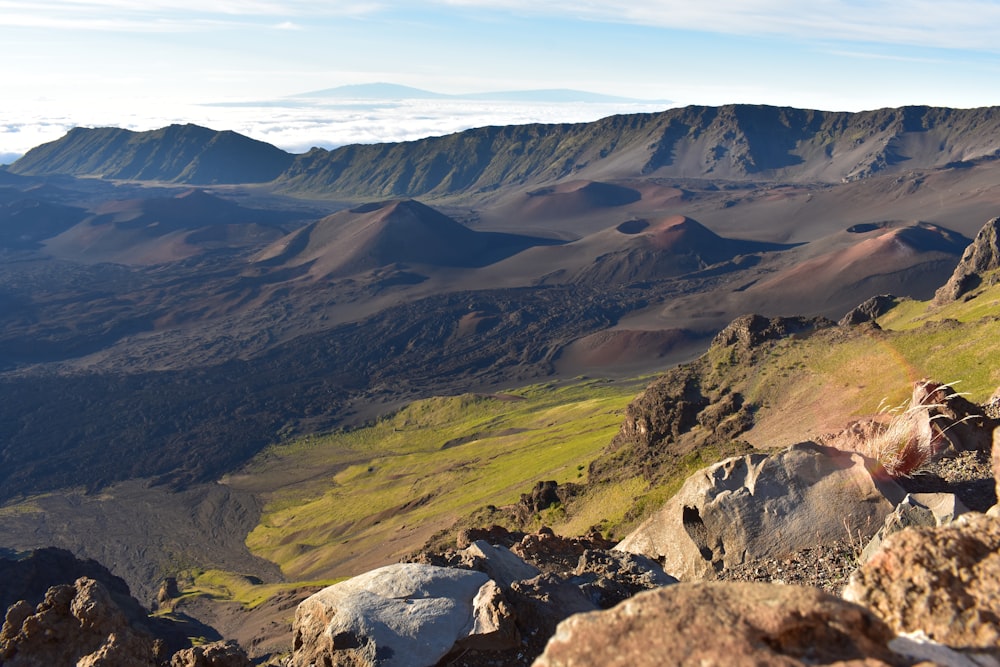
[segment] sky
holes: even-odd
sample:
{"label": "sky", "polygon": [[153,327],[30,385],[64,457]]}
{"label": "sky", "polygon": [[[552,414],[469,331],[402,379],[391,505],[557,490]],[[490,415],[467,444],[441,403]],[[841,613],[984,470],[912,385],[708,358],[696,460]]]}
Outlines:
{"label": "sky", "polygon": [[[73,126],[114,126],[144,131],[181,121],[237,131],[295,152],[359,142],[401,141],[489,124],[587,121],[611,114],[652,111],[678,105],[748,103],[850,111],[915,104],[959,107],[1000,106],[1000,0],[627,0],[430,0],[422,2],[407,0],[0,0],[0,38],[6,62],[0,70],[0,163],[8,163],[35,145],[56,139]],[[448,94],[567,88],[651,101],[608,104],[387,100],[377,104],[295,97],[310,91],[371,82],[390,82]]]}

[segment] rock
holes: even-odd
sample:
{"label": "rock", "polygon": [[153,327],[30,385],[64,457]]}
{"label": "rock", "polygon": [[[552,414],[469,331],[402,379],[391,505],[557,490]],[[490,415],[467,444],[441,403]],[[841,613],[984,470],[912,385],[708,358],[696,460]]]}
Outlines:
{"label": "rock", "polygon": [[923,632],[932,640],[968,655],[982,654],[1000,660],[1000,519],[982,515],[967,514],[952,524],[935,528],[910,528],[887,537],[879,551],[853,574],[843,594],[844,598],[866,606],[876,614],[896,633]]}
{"label": "rock", "polygon": [[1000,427],[1000,421],[987,416],[983,408],[967,400],[948,385],[925,379],[914,383],[914,388],[909,413],[920,416],[921,420],[925,420],[933,441],[930,446],[935,454],[952,454],[964,451],[988,451],[992,444],[992,433],[995,427]]}
{"label": "rock", "polygon": [[377,665],[381,667],[433,665],[456,648],[488,647],[491,651],[502,645],[517,645],[517,636],[512,612],[495,583],[482,572],[408,563],[383,567],[326,588],[303,601],[297,608],[293,628],[293,651],[290,667],[304,667],[314,664],[330,665]]}
{"label": "rock", "polygon": [[719,570],[766,557],[779,557],[800,549],[836,541],[859,530],[866,540],[906,494],[892,480],[874,480],[863,456],[806,442],[772,455],[754,454],[731,458],[692,474],[675,496],[614,548],[659,560],[666,572],[684,581],[713,578]]}
{"label": "rock", "polygon": [[250,667],[251,662],[243,649],[235,641],[220,641],[181,650],[173,655],[170,662],[170,667]]}
{"label": "rock", "polygon": [[583,537],[566,537],[557,535],[549,529],[544,527],[536,533],[526,535],[510,550],[542,571],[560,573],[570,572],[576,568],[582,555],[589,550],[600,549],[610,549],[615,543],[603,538],[599,533]]}
{"label": "rock", "polygon": [[992,455],[991,458],[995,481],[996,495],[999,504],[1000,502],[1000,426],[994,430],[993,435]]}
{"label": "rock", "polygon": [[42,602],[33,610],[25,603],[14,604],[8,611],[0,636],[0,663],[8,667],[36,667],[40,665],[65,665],[113,667],[153,667],[157,659],[152,636],[131,629],[123,611],[116,605],[107,589],[99,582],[84,577],[76,580],[73,585],[60,585],[50,588]]}
{"label": "rock", "polygon": [[734,347],[739,353],[751,350],[770,340],[779,340],[794,334],[812,331],[816,329],[832,326],[833,322],[824,318],[785,317],[768,318],[755,314],[738,317],[715,336],[712,347]]}
{"label": "rock", "polygon": [[947,283],[936,291],[933,303],[939,305],[954,301],[981,285],[986,273],[1000,268],[1000,218],[993,218],[985,224],[973,241],[965,250],[955,270]]}
{"label": "rock", "polygon": [[898,301],[896,297],[892,295],[878,295],[865,301],[850,311],[842,318],[838,322],[838,326],[854,326],[869,322],[874,322],[879,317],[889,311]]}
{"label": "rock", "polygon": [[180,595],[177,579],[174,577],[167,577],[162,581],[157,594],[156,600],[158,604],[162,604],[172,599],[177,599]]}
{"label": "rock", "polygon": [[860,564],[867,562],[880,547],[886,537],[907,527],[931,527],[944,525],[953,522],[958,516],[970,511],[953,493],[912,493],[907,495],[885,519],[883,525],[864,548],[859,559]]}
{"label": "rock", "polygon": [[609,608],[641,592],[677,583],[677,579],[665,573],[658,563],[643,556],[629,553],[604,550],[587,550],[581,555],[571,583],[579,586],[581,590],[594,604],[603,609]]}
{"label": "rock", "polygon": [[999,387],[983,405],[983,411],[986,416],[995,419],[1000,419],[1000,389]]}
{"label": "rock", "polygon": [[465,549],[473,543],[479,540],[483,540],[493,545],[500,545],[509,548],[518,542],[525,534],[519,531],[511,531],[499,525],[494,525],[487,528],[467,528],[460,531],[456,537],[456,545],[458,549]]}
{"label": "rock", "polygon": [[50,588],[59,584],[72,585],[81,577],[100,582],[118,607],[123,611],[130,622],[144,622],[148,614],[138,601],[133,598],[126,582],[113,574],[99,562],[91,559],[79,559],[67,550],[50,547],[25,552],[14,557],[0,559],[0,609],[6,609],[19,600],[25,600],[33,606],[41,602]]}
{"label": "rock", "polygon": [[573,616],[561,623],[542,654],[535,662],[534,667],[606,667],[616,665],[634,667],[658,667],[665,665],[890,665],[896,660],[886,645],[892,637],[891,630],[868,610],[813,588],[768,584],[700,582],[672,586],[640,594],[610,610]]}
{"label": "rock", "polygon": [[594,611],[598,609],[594,602],[577,586],[552,573],[546,573],[529,580],[517,582],[513,585],[510,599],[515,608],[524,643],[523,649],[531,655],[539,655],[561,621],[576,614]]}
{"label": "rock", "polygon": [[464,550],[464,553],[474,558],[482,559],[482,566],[474,568],[484,572],[505,589],[509,589],[514,581],[534,578],[541,573],[537,568],[523,560],[506,548],[492,545],[482,540],[478,540]]}

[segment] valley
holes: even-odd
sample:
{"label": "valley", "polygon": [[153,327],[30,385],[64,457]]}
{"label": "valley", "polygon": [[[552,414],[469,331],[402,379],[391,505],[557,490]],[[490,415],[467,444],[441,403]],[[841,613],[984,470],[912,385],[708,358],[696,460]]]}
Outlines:
{"label": "valley", "polygon": [[[684,473],[732,454],[773,449],[838,430],[849,420],[878,410],[880,399],[902,400],[919,377],[956,381],[981,403],[997,388],[996,286],[942,309],[928,304],[984,223],[1000,214],[1000,113],[995,109],[954,110],[910,107],[852,114],[738,105],[620,116],[585,124],[483,128],[427,140],[290,154],[238,135],[187,125],[147,133],[81,128],[0,170],[0,545],[18,551],[55,544],[108,565],[147,604],[165,576],[180,576],[203,622],[212,625],[213,597],[248,600],[227,577],[287,588],[350,576],[399,559],[474,523],[619,537],[676,491]],[[668,397],[683,373],[698,373],[700,398],[719,413],[652,453],[623,446],[619,432],[633,399],[665,372]],[[723,363],[715,336],[741,315],[837,319],[879,293],[897,297],[876,330],[812,324],[754,356]],[[516,508],[537,482],[580,485],[540,513]]]}

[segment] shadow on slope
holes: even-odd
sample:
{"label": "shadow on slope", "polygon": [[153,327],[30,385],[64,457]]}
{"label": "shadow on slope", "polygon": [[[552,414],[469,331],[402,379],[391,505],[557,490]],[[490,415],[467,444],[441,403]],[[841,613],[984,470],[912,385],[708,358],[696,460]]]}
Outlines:
{"label": "shadow on slope", "polygon": [[237,248],[259,246],[281,237],[284,232],[280,225],[287,224],[299,216],[287,212],[250,209],[200,190],[191,190],[175,196],[110,201],[98,206],[94,215],[46,242],[44,247],[48,253],[62,259],[86,262],[112,262],[134,265],[145,265],[175,261],[220,248]]}

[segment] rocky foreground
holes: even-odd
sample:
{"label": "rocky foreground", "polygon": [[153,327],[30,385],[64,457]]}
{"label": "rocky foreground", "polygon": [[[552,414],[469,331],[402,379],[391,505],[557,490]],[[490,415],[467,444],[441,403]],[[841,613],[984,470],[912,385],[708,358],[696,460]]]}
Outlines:
{"label": "rocky foreground", "polygon": [[[455,548],[384,567],[324,589],[303,601],[295,611],[290,654],[270,656],[267,663],[296,667],[348,665],[409,666],[582,666],[691,664],[708,665],[1000,665],[1000,506],[995,506],[1000,473],[1000,420],[984,416],[983,426],[996,431],[989,448],[967,449],[982,434],[967,429],[963,440],[947,429],[948,445],[912,479],[891,480],[865,456],[814,443],[804,443],[773,454],[734,457],[695,473],[672,500],[618,545],[599,537],[563,538],[546,531],[529,535],[497,528],[463,531]],[[92,562],[82,566],[67,554],[46,551],[7,567],[4,594],[28,597],[50,568],[80,574],[74,583],[51,586],[40,602],[18,601],[9,607],[0,636],[0,662],[5,665],[97,665],[244,666],[252,663],[242,648],[231,641],[184,647],[183,633],[146,616],[121,582]],[[953,492],[919,490],[931,486]]]}

